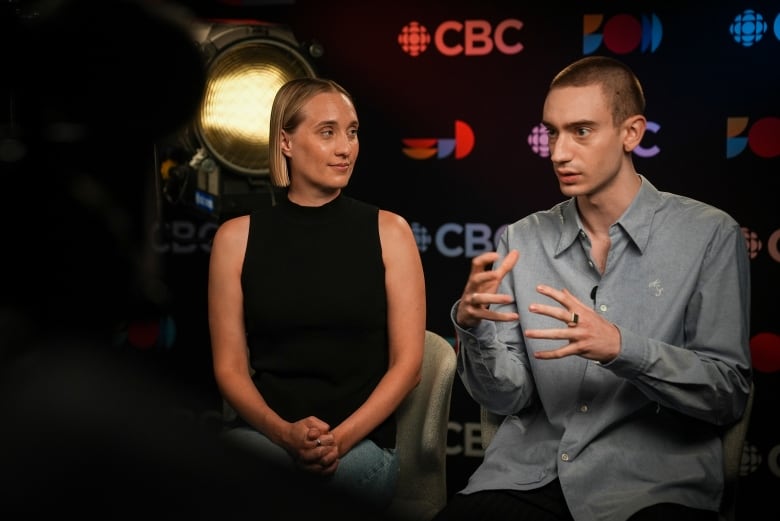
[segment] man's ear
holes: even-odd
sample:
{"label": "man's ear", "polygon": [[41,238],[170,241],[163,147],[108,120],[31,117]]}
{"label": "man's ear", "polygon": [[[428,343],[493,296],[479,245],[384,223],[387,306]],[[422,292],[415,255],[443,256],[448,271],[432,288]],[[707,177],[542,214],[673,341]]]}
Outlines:
{"label": "man's ear", "polygon": [[635,115],[626,119],[624,123],[624,136],[623,141],[624,151],[628,153],[633,151],[641,142],[645,132],[647,124],[646,118],[641,115]]}
{"label": "man's ear", "polygon": [[292,143],[291,139],[292,135],[283,130],[282,129],[280,137],[280,149],[284,156],[289,157],[291,156],[291,149]]}

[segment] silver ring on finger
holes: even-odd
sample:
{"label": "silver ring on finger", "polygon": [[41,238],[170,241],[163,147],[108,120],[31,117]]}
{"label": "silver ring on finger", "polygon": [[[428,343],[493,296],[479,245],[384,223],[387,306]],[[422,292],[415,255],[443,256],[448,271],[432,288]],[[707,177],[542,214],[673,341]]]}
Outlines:
{"label": "silver ring on finger", "polygon": [[576,327],[579,321],[579,316],[576,312],[572,312],[572,314],[570,320],[567,324],[568,327]]}

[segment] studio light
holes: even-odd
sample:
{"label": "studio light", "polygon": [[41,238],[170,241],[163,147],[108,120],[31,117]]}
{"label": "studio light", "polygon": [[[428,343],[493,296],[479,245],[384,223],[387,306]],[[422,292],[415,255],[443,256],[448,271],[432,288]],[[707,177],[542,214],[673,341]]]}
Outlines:
{"label": "studio light", "polygon": [[179,150],[169,146],[160,152],[163,193],[170,202],[193,207],[219,220],[247,212],[259,204],[273,204],[275,196],[269,177],[269,125],[271,105],[277,91],[286,82],[295,78],[317,76],[312,60],[321,56],[323,51],[319,44],[300,44],[290,29],[283,25],[254,21],[219,21],[195,24],[193,35],[203,54],[207,81],[199,112],[193,124],[184,131],[178,140]]}

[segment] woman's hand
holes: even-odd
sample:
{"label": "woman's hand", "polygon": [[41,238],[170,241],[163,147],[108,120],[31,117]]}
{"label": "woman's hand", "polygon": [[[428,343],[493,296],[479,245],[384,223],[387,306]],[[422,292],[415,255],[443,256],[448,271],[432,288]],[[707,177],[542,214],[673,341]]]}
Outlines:
{"label": "woman's hand", "polygon": [[339,463],[338,447],[334,436],[330,431],[329,425],[316,417],[311,416],[292,423],[285,438],[285,447],[300,468],[311,473],[323,475],[329,475],[335,472]]}

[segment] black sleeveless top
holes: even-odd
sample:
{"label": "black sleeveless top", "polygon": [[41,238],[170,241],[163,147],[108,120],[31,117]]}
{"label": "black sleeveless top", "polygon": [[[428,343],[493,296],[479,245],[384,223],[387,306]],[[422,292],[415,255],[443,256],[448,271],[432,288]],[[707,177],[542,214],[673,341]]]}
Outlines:
{"label": "black sleeveless top", "polygon": [[[254,382],[271,408],[287,421],[295,421],[313,414],[335,427],[364,402],[388,369],[387,310],[384,267],[378,229],[378,208],[340,194],[335,200],[319,207],[301,207],[284,198],[276,205],[260,208],[251,213],[248,240],[242,273],[246,330]],[[395,446],[395,419],[392,415],[368,437],[381,447],[390,448]]]}

